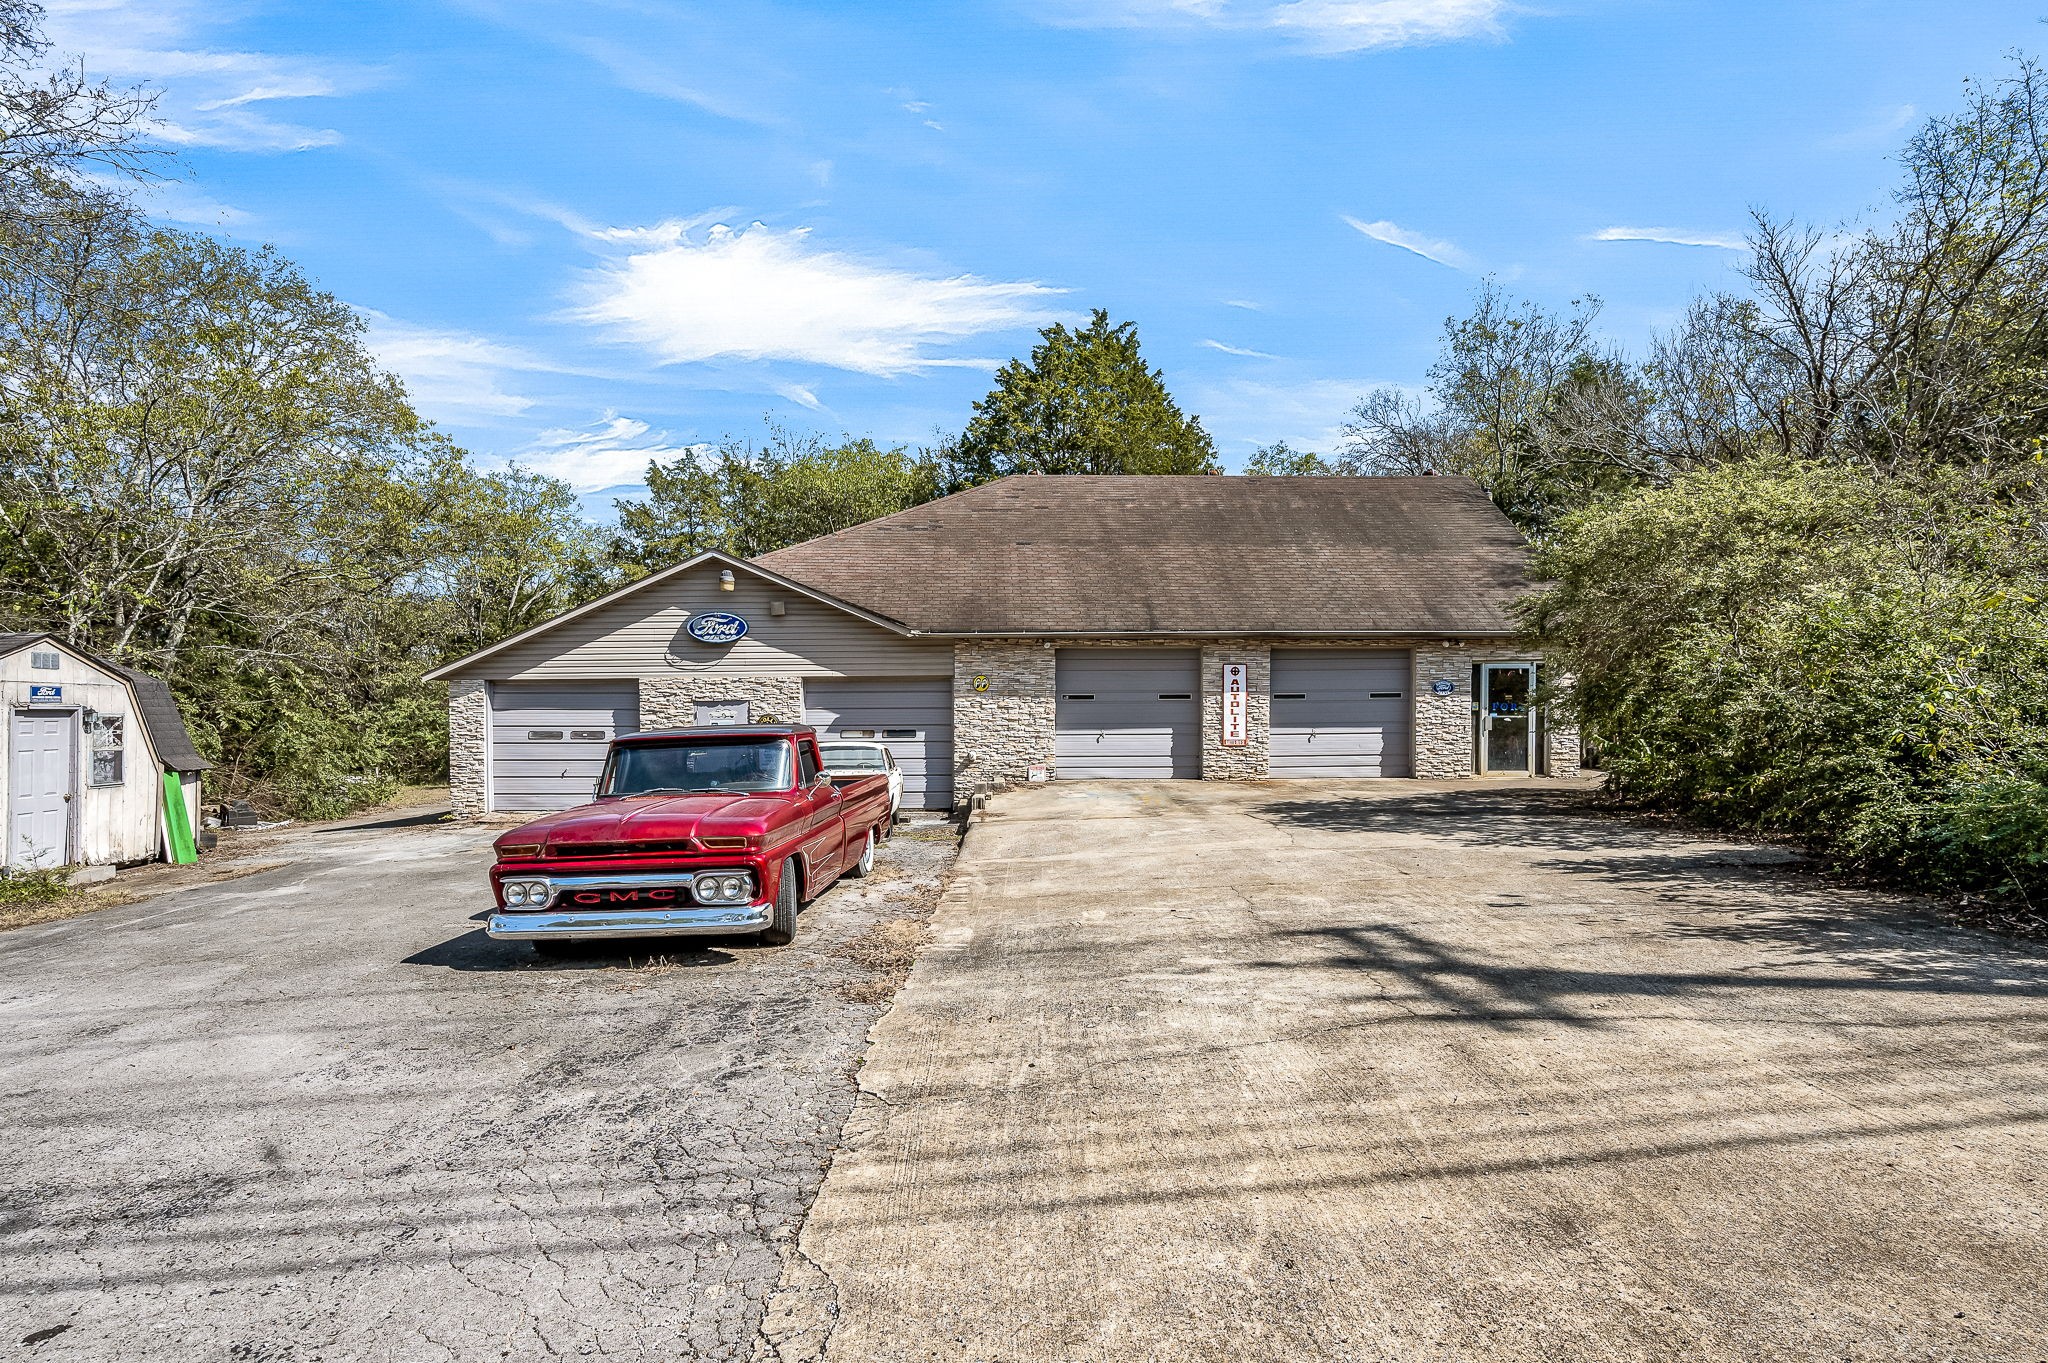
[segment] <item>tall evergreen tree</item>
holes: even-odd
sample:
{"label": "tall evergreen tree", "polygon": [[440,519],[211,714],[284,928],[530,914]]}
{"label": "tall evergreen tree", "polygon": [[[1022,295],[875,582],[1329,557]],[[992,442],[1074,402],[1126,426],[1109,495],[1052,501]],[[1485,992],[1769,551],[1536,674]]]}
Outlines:
{"label": "tall evergreen tree", "polygon": [[1106,310],[1096,309],[1088,326],[1071,330],[1062,323],[1046,328],[1028,360],[1012,360],[998,371],[995,388],[975,405],[975,414],[948,453],[952,487],[960,488],[1014,473],[1081,474],[1202,474],[1220,472],[1213,441],[1198,419],[1184,414],[1168,393],[1161,372],[1144,363],[1134,322],[1111,324]]}

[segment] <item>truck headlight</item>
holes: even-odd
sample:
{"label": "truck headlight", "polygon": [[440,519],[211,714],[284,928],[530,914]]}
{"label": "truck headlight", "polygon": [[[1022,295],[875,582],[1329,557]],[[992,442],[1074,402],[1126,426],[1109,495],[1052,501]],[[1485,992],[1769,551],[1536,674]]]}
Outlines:
{"label": "truck headlight", "polygon": [[709,873],[696,878],[693,884],[694,897],[702,904],[736,904],[746,902],[752,891],[752,876],[742,873]]}
{"label": "truck headlight", "polygon": [[526,888],[524,882],[509,882],[504,885],[504,893],[505,901],[508,907],[521,905],[525,902]]}

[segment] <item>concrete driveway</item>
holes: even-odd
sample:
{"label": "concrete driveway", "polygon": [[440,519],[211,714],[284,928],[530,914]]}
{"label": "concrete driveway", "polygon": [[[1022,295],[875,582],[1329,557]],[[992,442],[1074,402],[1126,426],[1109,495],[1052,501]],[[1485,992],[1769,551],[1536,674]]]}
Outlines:
{"label": "concrete driveway", "polygon": [[1784,855],[1636,828],[1591,815],[1557,787],[1175,783],[1039,787],[1008,794],[970,839],[927,949],[867,1054],[861,1101],[801,1244],[838,1293],[831,1359],[1604,1360],[2036,1360],[2047,1358],[2048,962],[2040,953],[1939,925],[1897,900],[1824,888],[1783,865]]}
{"label": "concrete driveway", "polygon": [[491,943],[477,927],[492,829],[446,825],[431,813],[271,836],[271,870],[0,937],[0,1356],[26,1360],[495,1360],[607,1355],[633,1359],[750,1359],[771,1347],[760,1331],[773,1300],[781,1338],[804,1299],[793,1240],[854,1094],[851,1073],[889,984],[887,963],[953,857],[950,840],[896,839],[871,880],[839,886],[804,913],[798,945],[778,952],[717,938],[652,959],[643,943],[544,964],[524,945]]}

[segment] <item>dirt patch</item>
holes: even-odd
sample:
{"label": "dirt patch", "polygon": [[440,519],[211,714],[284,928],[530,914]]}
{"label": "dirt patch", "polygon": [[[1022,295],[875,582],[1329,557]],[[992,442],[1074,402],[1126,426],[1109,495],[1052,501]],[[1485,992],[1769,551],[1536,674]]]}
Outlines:
{"label": "dirt patch", "polygon": [[930,938],[929,921],[938,896],[933,893],[920,896],[909,915],[875,924],[837,949],[834,953],[872,972],[867,978],[842,986],[840,993],[849,1001],[860,1003],[879,1003],[894,996],[922,947]]}

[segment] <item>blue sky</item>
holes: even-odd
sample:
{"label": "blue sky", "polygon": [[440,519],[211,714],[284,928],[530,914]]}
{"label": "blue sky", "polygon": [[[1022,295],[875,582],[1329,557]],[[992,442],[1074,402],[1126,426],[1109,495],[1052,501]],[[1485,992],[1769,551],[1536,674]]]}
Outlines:
{"label": "blue sky", "polygon": [[569,480],[598,507],[655,455],[780,423],[916,445],[962,425],[996,362],[1027,349],[1038,326],[1100,306],[1138,323],[1149,356],[1235,468],[1260,443],[1327,449],[1347,407],[1369,387],[1420,382],[1441,325],[1486,274],[1546,304],[1598,294],[1612,337],[1639,343],[1701,289],[1734,285],[1735,240],[1753,206],[1830,223],[1883,210],[1896,173],[1888,159],[1918,121],[1956,106],[1964,77],[1995,75],[2009,50],[2039,46],[2039,4],[1823,0],[1577,0],[1525,6],[1490,0],[1017,0],[835,4],[380,0],[48,0],[52,37],[96,73],[160,86],[161,137],[182,150],[183,178],[152,195],[159,215],[246,242],[272,241],[371,319],[373,344],[429,414],[484,461],[517,460]]}

